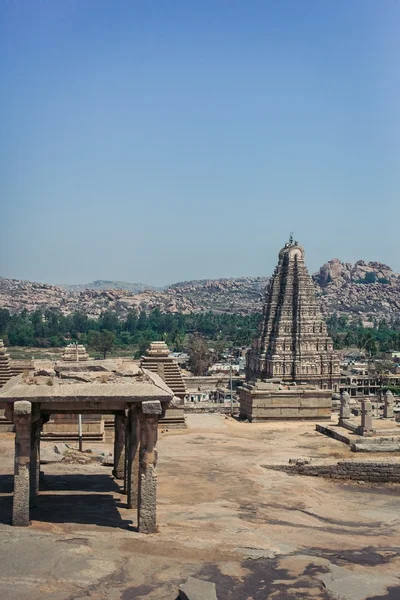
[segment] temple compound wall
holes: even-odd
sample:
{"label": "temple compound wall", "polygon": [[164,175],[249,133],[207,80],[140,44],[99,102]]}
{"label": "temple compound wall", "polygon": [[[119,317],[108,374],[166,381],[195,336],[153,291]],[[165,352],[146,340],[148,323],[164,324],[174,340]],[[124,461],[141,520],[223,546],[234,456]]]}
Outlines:
{"label": "temple compound wall", "polygon": [[318,420],[330,417],[332,391],[339,390],[340,372],[339,359],[333,349],[333,343],[327,332],[327,327],[322,318],[313,283],[304,262],[304,249],[291,238],[279,253],[278,264],[268,286],[258,335],[246,357],[246,384],[242,386],[240,393],[241,416],[252,421],[282,418],[314,419]]}

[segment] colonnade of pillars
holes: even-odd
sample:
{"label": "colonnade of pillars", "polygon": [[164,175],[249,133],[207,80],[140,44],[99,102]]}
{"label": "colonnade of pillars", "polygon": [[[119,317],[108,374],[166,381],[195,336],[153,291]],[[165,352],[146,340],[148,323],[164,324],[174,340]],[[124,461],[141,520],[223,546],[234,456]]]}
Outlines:
{"label": "colonnade of pillars", "polygon": [[120,413],[115,414],[114,461],[114,476],[118,479],[124,479],[124,492],[127,496],[127,508],[137,508],[137,514],[138,530],[143,533],[152,533],[156,531],[156,500],[157,478],[155,470],[157,459],[157,452],[156,447],[158,432],[158,420],[161,413],[161,402],[149,401],[140,404],[138,408],[134,407],[129,409],[128,414]]}
{"label": "colonnade of pillars", "polygon": [[[156,448],[158,428],[158,420],[162,413],[161,402],[152,400],[142,402],[131,406],[126,412],[115,414],[114,471],[114,476],[119,479],[124,479],[124,491],[127,496],[127,508],[137,508],[138,530],[143,533],[154,533],[156,529],[156,500],[157,478],[156,472],[157,454]],[[18,526],[28,526],[30,522],[30,507],[36,506],[36,501],[39,488],[40,458],[40,432],[44,421],[39,409],[29,401],[16,401],[8,411],[10,420],[15,423],[15,445],[14,486],[12,524]]]}

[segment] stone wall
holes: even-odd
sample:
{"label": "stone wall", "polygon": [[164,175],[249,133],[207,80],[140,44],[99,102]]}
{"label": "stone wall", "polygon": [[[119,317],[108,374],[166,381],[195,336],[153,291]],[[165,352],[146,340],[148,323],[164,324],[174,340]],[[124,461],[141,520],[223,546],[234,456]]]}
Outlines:
{"label": "stone wall", "polygon": [[337,479],[376,482],[389,482],[400,483],[400,462],[346,461],[341,461],[336,464],[325,465],[300,464],[275,466],[263,465],[264,467],[269,469],[283,471],[294,474],[323,477]]}

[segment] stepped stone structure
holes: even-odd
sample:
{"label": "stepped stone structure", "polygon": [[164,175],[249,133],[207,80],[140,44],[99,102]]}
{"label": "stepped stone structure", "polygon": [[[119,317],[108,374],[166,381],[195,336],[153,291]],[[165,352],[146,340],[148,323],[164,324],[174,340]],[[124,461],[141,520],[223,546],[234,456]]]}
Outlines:
{"label": "stepped stone structure", "polygon": [[3,340],[0,339],[0,388],[12,377],[12,373],[10,365],[10,359],[9,355],[6,351],[6,349],[4,345]]}
{"label": "stepped stone structure", "polygon": [[333,349],[333,343],[327,332],[315,293],[315,288],[304,262],[304,249],[291,238],[280,251],[278,264],[269,284],[259,334],[246,358],[246,377],[248,382],[243,387],[241,393],[241,415],[252,420],[263,420],[269,418],[330,418],[332,390],[338,391],[340,376],[339,360]]}
{"label": "stepped stone structure", "polygon": [[184,399],[187,392],[180,368],[178,364],[170,355],[170,351],[165,342],[159,341],[151,343],[149,348],[141,360],[141,367],[157,373],[174,393],[174,400],[170,405],[164,418],[160,420],[160,426],[179,427],[186,427],[184,416]]}
{"label": "stepped stone structure", "polygon": [[74,344],[70,343],[65,349],[62,356],[62,361],[73,361],[75,362],[84,361],[89,359],[89,355],[86,351],[85,345],[78,344]]}
{"label": "stepped stone structure", "polygon": [[333,349],[333,342],[327,334],[327,327],[322,318],[313,283],[304,262],[304,249],[291,239],[279,253],[279,262],[271,279],[263,312],[263,317],[259,334],[247,358],[247,378],[256,377],[262,379],[278,378],[283,381],[302,383],[312,383],[323,389],[334,389],[338,386],[340,378],[339,360]]}

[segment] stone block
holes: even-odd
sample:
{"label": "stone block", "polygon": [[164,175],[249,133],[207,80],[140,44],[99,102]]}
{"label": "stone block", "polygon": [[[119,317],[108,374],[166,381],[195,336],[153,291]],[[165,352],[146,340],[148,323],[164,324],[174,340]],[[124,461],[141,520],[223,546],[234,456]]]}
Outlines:
{"label": "stone block", "polygon": [[161,402],[157,400],[154,400],[150,401],[143,401],[141,405],[143,414],[161,414],[162,411]]}
{"label": "stone block", "polygon": [[216,587],[214,583],[190,577],[185,583],[180,586],[179,591],[179,600],[217,600]]}

